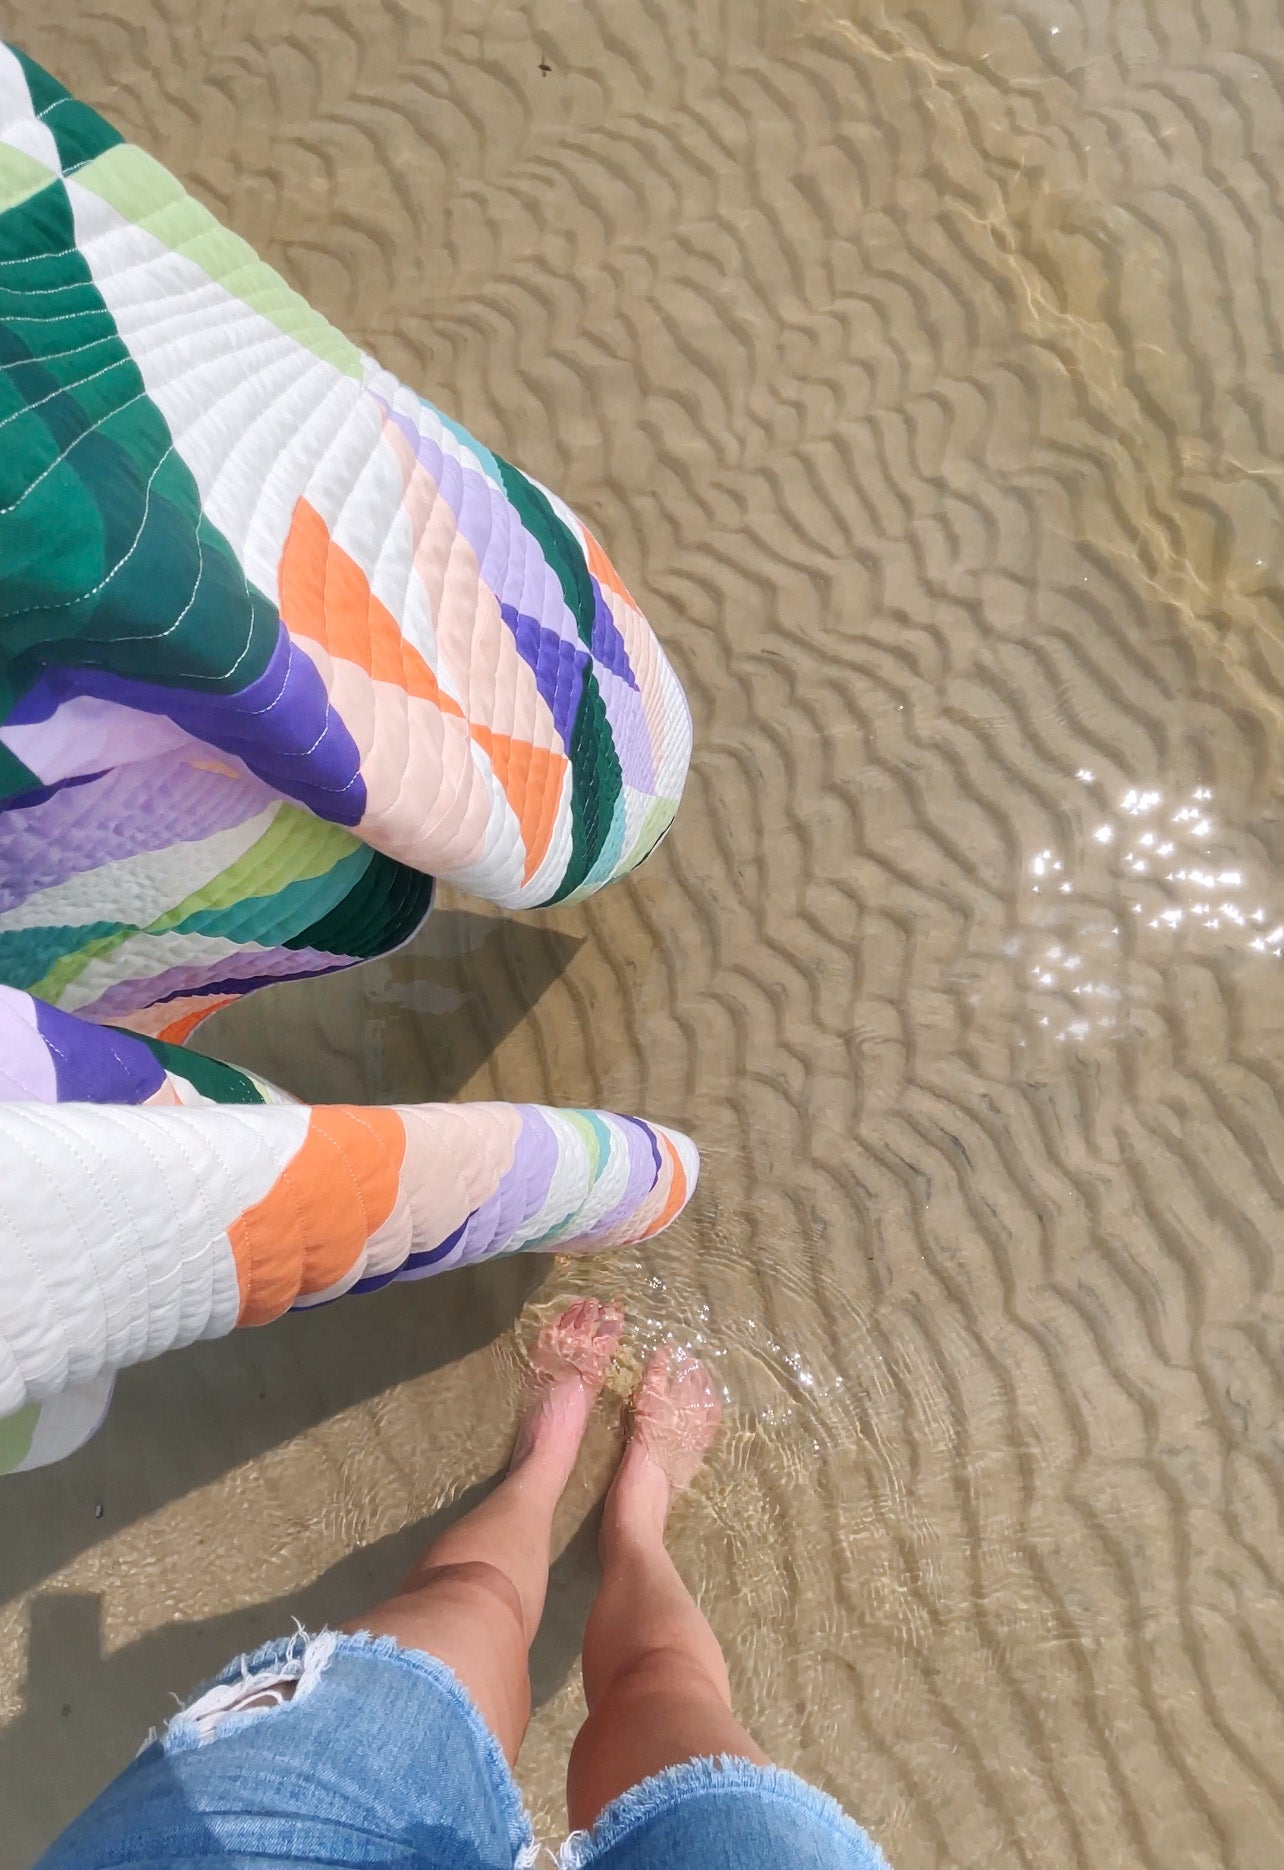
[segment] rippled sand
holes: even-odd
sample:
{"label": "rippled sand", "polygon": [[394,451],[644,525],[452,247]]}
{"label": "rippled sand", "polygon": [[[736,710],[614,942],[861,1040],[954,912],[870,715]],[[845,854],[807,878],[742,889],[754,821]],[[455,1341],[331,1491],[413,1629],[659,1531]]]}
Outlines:
{"label": "rippled sand", "polygon": [[[437,1514],[473,1499],[508,1451],[523,1337],[568,1292],[620,1292],[641,1342],[668,1328],[706,1347],[734,1400],[726,1443],[676,1523],[677,1554],[726,1643],[740,1706],[771,1751],[847,1800],[903,1869],[1274,1870],[1284,1814],[1280,1229],[1284,1012],[1284,532],[1284,70],[1279,10],[1265,0],[1029,0],[918,4],[420,0],[89,0],[77,11],[11,0],[4,29],[172,166],[341,325],[589,515],[670,645],[697,713],[697,768],[676,831],[636,881],[576,910],[511,923],[452,900],[409,952],[336,981],[278,988],[212,1023],[206,1041],[314,1096],[500,1095],[635,1107],[688,1126],[705,1148],[703,1188],[686,1220],[644,1258],[514,1263],[297,1318],[130,1373],[104,1435],[65,1467],[6,1483],[0,1508],[0,1860],[17,1870],[198,1675],[298,1615],[316,1624],[390,1588]],[[604,1410],[567,1507],[523,1775],[546,1836],[558,1832],[564,1755],[582,1706],[573,1657],[592,1578],[590,1513],[618,1433]]]}

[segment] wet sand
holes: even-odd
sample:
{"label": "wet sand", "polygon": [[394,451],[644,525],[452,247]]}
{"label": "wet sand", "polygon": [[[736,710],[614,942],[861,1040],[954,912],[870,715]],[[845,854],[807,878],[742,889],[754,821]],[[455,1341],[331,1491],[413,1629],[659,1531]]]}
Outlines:
{"label": "wet sand", "polygon": [[[614,1105],[682,1123],[703,1145],[704,1181],[688,1216],[654,1249],[595,1262],[518,1261],[353,1302],[127,1372],[105,1432],[67,1465],[5,1483],[0,1558],[0,1864],[22,1867],[201,1673],[298,1616],[315,1625],[387,1590],[440,1517],[469,1504],[508,1453],[524,1339],[568,1293],[621,1294],[640,1348],[667,1329],[705,1349],[734,1400],[727,1439],[675,1522],[675,1552],[726,1644],[739,1705],[770,1751],[846,1800],[902,1869],[1269,1870],[1284,1820],[1281,1219],[1284,1075],[1283,540],[1284,88],[1273,8],[1211,0],[1193,10],[1104,0],[852,5],[345,0],[89,1],[72,17],[14,0],[4,29],[168,164],[358,340],[579,507],[602,534],[672,650],[697,716],[697,761],[678,827],[638,878],[581,908],[512,922],[452,897],[410,950],[341,979],[276,988],[210,1023],[202,1042],[313,1097],[497,1096]],[[560,1834],[563,1761],[582,1708],[574,1653],[592,1581],[592,1515],[619,1438],[604,1407],[567,1501],[522,1775],[544,1836]]]}

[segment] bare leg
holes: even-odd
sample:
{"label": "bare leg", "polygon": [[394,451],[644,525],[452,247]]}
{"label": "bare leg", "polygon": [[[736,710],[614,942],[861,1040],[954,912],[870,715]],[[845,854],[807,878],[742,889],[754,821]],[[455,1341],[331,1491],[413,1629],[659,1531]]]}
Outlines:
{"label": "bare leg", "polygon": [[590,1412],[619,1339],[622,1322],[619,1308],[585,1299],[542,1331],[533,1356],[536,1392],[522,1424],[508,1475],[484,1502],[440,1536],[408,1574],[399,1594],[345,1628],[389,1635],[446,1663],[465,1686],[511,1762],[515,1761],[531,1712],[527,1654],[541,1617],[547,1585],[552,1517],[574,1464]]}
{"label": "bare leg", "polygon": [[715,1436],[721,1411],[704,1366],[665,1348],[649,1364],[635,1407],[634,1429],[606,1502],[600,1540],[604,1576],[587,1625],[583,1648],[584,1687],[590,1713],[573,1746],[568,1772],[567,1797],[571,1826],[588,1829],[610,1800],[652,1773],[694,1757],[727,1754],[765,1764],[766,1757],[732,1713],[728,1677],[718,1642],[680,1577],[664,1545],[664,1532],[672,1488],[687,1485]]}

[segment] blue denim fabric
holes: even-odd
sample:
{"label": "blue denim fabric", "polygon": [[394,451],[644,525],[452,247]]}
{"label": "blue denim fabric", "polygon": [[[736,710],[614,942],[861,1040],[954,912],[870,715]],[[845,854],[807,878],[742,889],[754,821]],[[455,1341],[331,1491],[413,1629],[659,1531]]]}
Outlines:
{"label": "blue denim fabric", "polygon": [[833,1799],[791,1773],[775,1767],[761,1767],[742,1759],[694,1759],[646,1779],[607,1805],[591,1832],[574,1834],[562,1849],[561,1870],[660,1870],[680,1866],[696,1870],[889,1870],[883,1854]]}
{"label": "blue denim fabric", "polygon": [[[274,1642],[232,1664],[168,1725],[46,1853],[35,1870],[181,1870],[212,1863],[243,1870],[288,1864],[346,1870],[368,1865],[414,1866],[416,1870],[530,1870],[540,1854],[507,1761],[462,1686],[442,1663],[383,1638],[325,1633]],[[734,1760],[688,1762],[633,1788],[605,1809],[593,1831],[570,1838],[560,1856],[567,1870],[651,1870],[678,1863],[708,1870],[887,1870],[881,1854],[834,1802],[790,1774]]]}
{"label": "blue denim fabric", "polygon": [[[106,1866],[163,1865],[176,1870],[215,1863],[241,1870],[261,1870],[265,1864],[441,1866],[441,1870],[508,1870],[534,1855],[530,1825],[503,1754],[455,1677],[443,1664],[384,1638],[321,1635],[274,1642],[229,1666],[96,1800],[42,1858],[37,1870],[106,1870]],[[294,1681],[293,1698],[265,1708],[237,1711],[266,1683]]]}

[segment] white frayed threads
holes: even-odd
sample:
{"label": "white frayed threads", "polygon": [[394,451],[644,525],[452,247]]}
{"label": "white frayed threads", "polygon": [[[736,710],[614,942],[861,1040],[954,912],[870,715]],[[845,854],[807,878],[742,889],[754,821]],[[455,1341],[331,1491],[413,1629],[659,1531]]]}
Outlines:
{"label": "white frayed threads", "polygon": [[170,1728],[171,1739],[183,1736],[201,1746],[214,1738],[224,1720],[233,1715],[266,1713],[288,1701],[303,1699],[315,1686],[332,1657],[337,1640],[336,1632],[326,1630],[310,1637],[300,1626],[284,1658],[252,1672],[242,1657],[240,1679],[216,1684],[176,1717]]}

